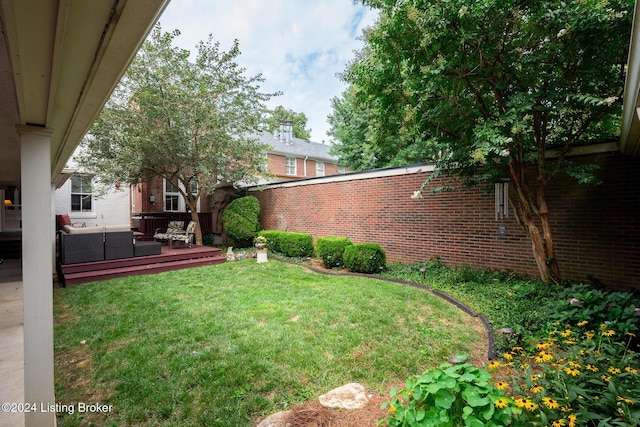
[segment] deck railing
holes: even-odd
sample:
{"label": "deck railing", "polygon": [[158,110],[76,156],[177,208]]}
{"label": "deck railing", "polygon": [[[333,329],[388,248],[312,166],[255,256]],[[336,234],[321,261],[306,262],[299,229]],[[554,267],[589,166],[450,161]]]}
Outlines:
{"label": "deck railing", "polygon": [[[141,213],[132,215],[132,226],[136,228],[139,232],[143,233],[143,240],[151,240],[157,229],[165,230],[170,221],[184,221],[185,227],[191,219],[191,213],[185,212],[150,212],[148,213]],[[202,213],[198,213],[202,234],[205,235],[213,233],[212,220],[212,215],[209,211]]]}

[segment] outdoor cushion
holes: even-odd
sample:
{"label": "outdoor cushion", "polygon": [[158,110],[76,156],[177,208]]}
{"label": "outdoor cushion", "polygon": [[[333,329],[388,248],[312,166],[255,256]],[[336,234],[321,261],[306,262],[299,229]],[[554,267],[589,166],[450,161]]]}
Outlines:
{"label": "outdoor cushion", "polygon": [[169,240],[172,235],[184,233],[183,226],[184,228],[184,221],[170,221],[168,227],[164,233],[159,232],[159,228],[154,235],[154,239],[161,240]]}

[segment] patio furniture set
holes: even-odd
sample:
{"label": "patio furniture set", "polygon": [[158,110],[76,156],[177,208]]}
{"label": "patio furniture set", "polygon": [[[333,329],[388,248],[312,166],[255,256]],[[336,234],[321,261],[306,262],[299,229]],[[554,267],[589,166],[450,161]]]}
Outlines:
{"label": "patio furniture set", "polygon": [[185,231],[183,228],[184,221],[172,221],[164,232],[158,229],[154,235],[154,241],[142,241],[135,238],[134,233],[129,226],[83,227],[75,227],[70,224],[61,224],[59,218],[59,247],[60,261],[62,265],[111,260],[144,256],[157,255],[161,253],[161,241],[166,241],[169,247],[175,247],[179,242],[190,247],[195,230],[195,223],[191,222]]}

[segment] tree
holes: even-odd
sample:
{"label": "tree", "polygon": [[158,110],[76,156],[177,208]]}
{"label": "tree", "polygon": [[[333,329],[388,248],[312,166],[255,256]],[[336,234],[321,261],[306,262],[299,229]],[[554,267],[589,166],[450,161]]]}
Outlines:
{"label": "tree", "polygon": [[463,0],[363,0],[369,5],[380,10],[379,22],[365,33],[365,45],[343,75],[369,116],[367,138],[375,147],[382,147],[393,137],[396,150],[414,150],[436,165],[437,175],[446,176],[468,185],[509,180],[511,203],[517,218],[531,240],[533,253],[541,278],[556,280],[561,276],[555,253],[546,193],[548,186],[561,174],[568,174],[582,183],[595,182],[594,167],[574,164],[567,157],[573,147],[604,141],[614,137],[618,131],[625,69],[634,2],[630,0],[581,0],[563,1],[481,0],[470,2]]}
{"label": "tree", "polygon": [[311,138],[311,129],[306,127],[308,119],[304,113],[297,113],[280,105],[268,113],[267,116],[266,122],[270,132],[277,130],[280,126],[280,122],[285,121],[293,121],[293,136],[297,138],[308,140]]}
{"label": "tree", "polygon": [[198,44],[195,60],[190,61],[190,51],[171,46],[179,31],[164,34],[158,24],[142,47],[95,123],[78,159],[81,167],[94,174],[98,183],[126,182],[131,184],[148,181],[155,177],[163,178],[179,191],[197,224],[196,242],[202,245],[202,235],[197,213],[197,203],[202,194],[212,194],[220,183],[253,182],[257,174],[263,171],[263,154],[267,148],[251,136],[258,127],[266,110],[265,103],[273,94],[259,93],[259,85],[263,80],[261,76],[246,77],[235,60],[240,54],[237,40],[226,53],[212,38]]}

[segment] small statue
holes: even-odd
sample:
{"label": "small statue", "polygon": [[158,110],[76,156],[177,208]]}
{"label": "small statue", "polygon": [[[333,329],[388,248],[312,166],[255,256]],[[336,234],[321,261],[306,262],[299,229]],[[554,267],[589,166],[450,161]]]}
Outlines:
{"label": "small statue", "polygon": [[235,255],[233,251],[233,247],[228,247],[227,254],[226,252],[226,257],[227,261],[235,261],[236,259]]}

